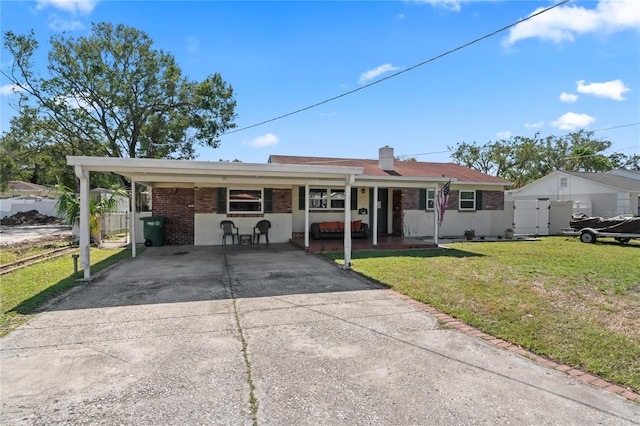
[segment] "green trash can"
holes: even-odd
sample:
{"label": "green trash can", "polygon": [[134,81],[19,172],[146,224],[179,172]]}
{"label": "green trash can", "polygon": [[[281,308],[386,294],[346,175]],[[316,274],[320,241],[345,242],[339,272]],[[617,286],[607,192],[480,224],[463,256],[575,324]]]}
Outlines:
{"label": "green trash can", "polygon": [[143,217],[139,219],[143,221],[143,230],[145,241],[144,243],[146,247],[156,246],[160,246],[164,245],[164,226],[166,221],[166,217],[156,216],[152,216],[150,217]]}

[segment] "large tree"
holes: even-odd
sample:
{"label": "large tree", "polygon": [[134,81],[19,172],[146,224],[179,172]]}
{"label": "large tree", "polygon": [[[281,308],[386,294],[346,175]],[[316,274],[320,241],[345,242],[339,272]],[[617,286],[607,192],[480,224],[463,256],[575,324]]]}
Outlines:
{"label": "large tree", "polygon": [[[33,31],[26,35],[17,35],[10,31],[4,34],[4,45],[13,57],[11,71],[5,74],[17,90],[15,106],[19,115],[12,120],[10,131],[2,139],[3,146],[7,141],[19,144],[28,152],[55,151],[57,157],[62,158],[66,155],[90,155],[137,158],[191,159],[195,157],[195,145],[216,148],[220,142],[220,135],[235,125],[235,102],[232,89],[217,72],[202,81],[192,81],[185,77],[171,54],[152,48],[152,41],[148,35],[132,27],[100,23],[92,25],[90,34],[75,38],[64,33],[52,36],[45,76],[38,73],[34,58],[39,46]],[[32,162],[38,155],[23,158],[23,168],[38,168]]]}
{"label": "large tree", "polygon": [[480,171],[509,180],[516,189],[557,170],[595,172],[604,172],[625,164],[633,164],[633,159],[617,153],[607,156],[601,153],[611,146],[611,141],[595,139],[592,132],[582,130],[561,137],[555,136],[541,137],[538,133],[533,138],[518,136],[496,141],[490,141],[483,145],[463,142],[454,147],[448,147],[452,152],[451,156],[455,162]]}

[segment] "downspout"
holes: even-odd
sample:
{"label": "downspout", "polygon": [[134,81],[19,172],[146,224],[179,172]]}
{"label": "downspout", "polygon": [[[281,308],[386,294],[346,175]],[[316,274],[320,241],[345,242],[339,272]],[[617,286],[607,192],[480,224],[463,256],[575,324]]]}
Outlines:
{"label": "downspout", "polygon": [[309,226],[310,228],[309,219],[310,221],[309,214],[309,197],[310,191],[309,184],[305,184],[305,203],[304,207],[305,211],[305,223],[304,238],[304,242],[305,248],[309,248]]}
{"label": "downspout", "polygon": [[131,201],[130,224],[130,237],[131,243],[132,257],[135,258],[136,256],[136,209],[137,211],[136,204],[136,184],[134,179],[132,177],[131,182]]}
{"label": "downspout", "polygon": [[80,265],[84,272],[84,279],[86,280],[90,279],[90,233],[89,218],[90,214],[89,209],[90,204],[89,199],[90,195],[89,190],[89,171],[83,170],[82,166],[75,166],[75,173],[79,180],[80,184],[80,219],[79,223],[80,237],[79,245],[80,251]]}
{"label": "downspout", "polygon": [[344,218],[344,264],[343,269],[350,269],[351,265],[351,251],[352,247],[351,228],[351,187],[355,179],[355,175],[350,175],[345,184],[345,195]]}

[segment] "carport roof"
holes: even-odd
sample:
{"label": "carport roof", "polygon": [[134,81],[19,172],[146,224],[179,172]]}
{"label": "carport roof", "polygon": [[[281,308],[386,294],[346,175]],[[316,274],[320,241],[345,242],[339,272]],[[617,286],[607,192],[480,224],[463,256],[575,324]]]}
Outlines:
{"label": "carport roof", "polygon": [[232,183],[279,182],[283,184],[302,183],[325,180],[346,182],[364,171],[362,167],[323,165],[265,164],[228,162],[219,162],[176,160],[120,158],[80,156],[67,156],[67,163],[72,166],[78,167],[85,171],[102,172],[110,172],[128,177],[137,182],[154,186],[166,183],[204,184],[217,183]]}

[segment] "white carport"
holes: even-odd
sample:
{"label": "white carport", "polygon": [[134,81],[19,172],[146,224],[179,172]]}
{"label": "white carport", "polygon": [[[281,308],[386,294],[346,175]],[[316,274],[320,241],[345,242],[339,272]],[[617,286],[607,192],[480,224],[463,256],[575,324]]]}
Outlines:
{"label": "white carport", "polygon": [[[80,258],[85,280],[90,278],[89,183],[90,172],[109,172],[121,175],[130,179],[133,189],[138,182],[152,187],[172,185],[181,186],[248,184],[270,185],[276,187],[290,188],[295,185],[305,187],[305,247],[309,246],[309,187],[316,185],[324,185],[344,187],[346,196],[344,214],[344,224],[351,222],[350,198],[351,188],[357,175],[363,174],[363,167],[312,165],[235,163],[171,160],[89,157],[85,156],[67,156],[68,165],[73,166],[80,183]],[[344,232],[345,268],[349,268],[351,259],[351,232]],[[135,236],[136,220],[130,220],[130,234]],[[132,256],[136,255],[135,239],[132,237]],[[131,216],[135,217],[135,198],[131,202],[132,209]],[[135,197],[135,190],[131,196]]]}

